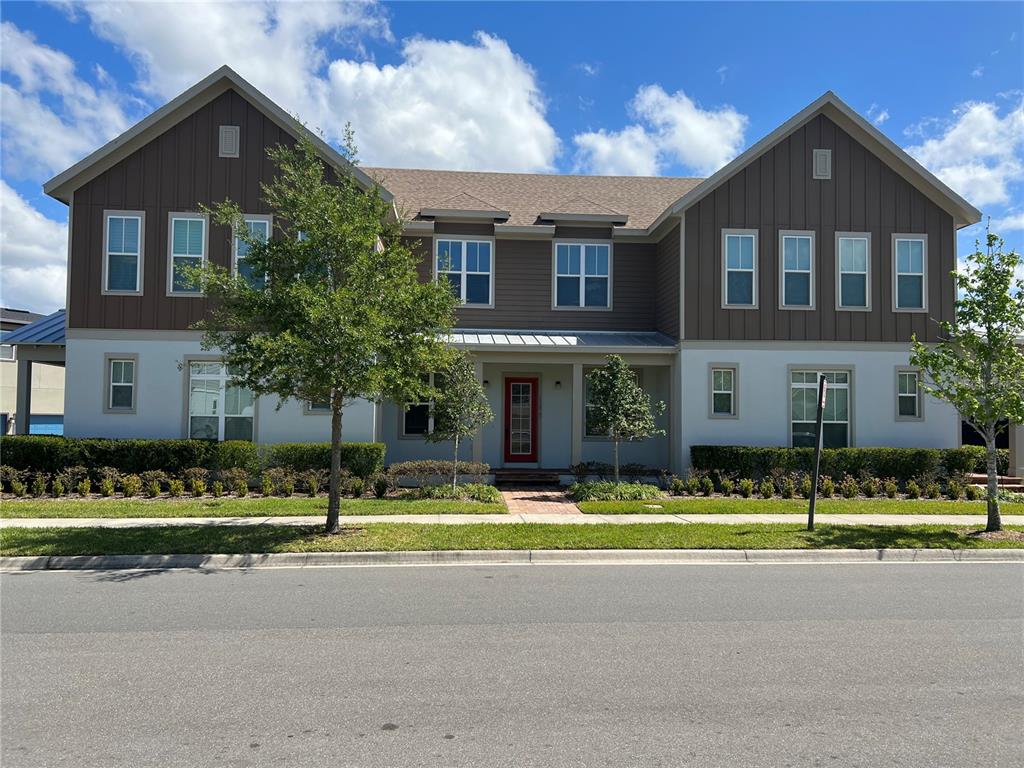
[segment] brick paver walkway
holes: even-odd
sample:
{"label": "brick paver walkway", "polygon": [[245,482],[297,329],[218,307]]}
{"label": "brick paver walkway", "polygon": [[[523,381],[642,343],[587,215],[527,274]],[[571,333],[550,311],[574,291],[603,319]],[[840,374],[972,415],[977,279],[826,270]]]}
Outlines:
{"label": "brick paver walkway", "polygon": [[582,514],[563,490],[503,490],[501,492],[510,514],[518,515],[523,514]]}

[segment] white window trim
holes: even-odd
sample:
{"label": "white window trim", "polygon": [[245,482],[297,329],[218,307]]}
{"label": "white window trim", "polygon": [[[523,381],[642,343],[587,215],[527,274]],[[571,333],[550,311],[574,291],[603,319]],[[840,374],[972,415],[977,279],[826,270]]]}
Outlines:
{"label": "white window trim", "polygon": [[[250,222],[265,222],[267,225],[267,233],[268,241],[273,235],[273,215],[251,214],[243,214],[243,219],[247,227]],[[238,238],[236,232],[233,232],[232,241],[232,275],[237,277],[238,271],[238,263],[239,259],[238,252]],[[265,281],[267,276],[264,276]]]}
{"label": "white window trim", "polygon": [[[928,265],[928,234],[894,233],[891,238],[891,251],[892,309],[893,313],[926,313],[928,309],[928,276],[929,272]],[[897,242],[904,240],[918,240],[923,243],[922,250],[922,308],[902,308],[898,306],[898,296],[897,292],[898,282]]]}
{"label": "white window trim", "polygon": [[166,287],[166,296],[177,298],[202,298],[205,294],[201,291],[173,291],[173,264],[174,260],[173,247],[173,229],[175,220],[198,220],[203,222],[203,252],[200,257],[201,265],[205,266],[209,257],[209,221],[207,215],[193,212],[170,212],[168,216]]}
{"label": "white window trim", "polygon": [[[418,401],[409,401],[402,404],[402,408],[399,415],[399,438],[409,440],[426,440],[427,435],[433,434],[434,429],[434,400],[420,400]],[[428,405],[428,423],[427,432],[423,434],[415,433],[407,433],[405,429],[405,416],[410,406],[424,405]],[[429,387],[434,387],[434,373],[428,374]]]}
{"label": "white window trim", "polygon": [[[433,277],[435,281],[440,280],[441,274],[438,269],[438,252],[440,242],[459,242],[463,244],[462,268],[460,272],[461,276],[461,297],[456,309],[494,309],[496,259],[496,248],[495,238],[484,236],[475,236],[471,237],[455,235],[451,236],[441,235],[435,235],[433,251]],[[490,269],[488,273],[489,277],[489,299],[487,304],[475,303],[470,304],[465,302],[467,284],[466,275],[486,274],[482,272],[467,272],[466,243],[490,243]],[[383,243],[378,240],[379,250],[383,250]]]}
{"label": "white window trim", "polygon": [[846,388],[848,392],[847,434],[848,438],[847,447],[856,447],[855,434],[855,366],[851,364],[840,364],[816,365],[810,363],[806,364],[791,364],[787,366],[786,375],[786,390],[788,419],[786,423],[787,435],[787,445],[793,448],[792,429],[793,422],[792,391],[793,387],[792,374],[798,371],[813,372],[819,375],[823,373],[848,373],[848,381]]}
{"label": "white window trim", "polygon": [[[739,363],[708,363],[708,419],[739,419],[738,403],[739,377],[738,373]],[[714,373],[719,370],[728,370],[732,372],[732,383],[731,398],[732,410],[729,414],[715,413],[714,408],[714,395],[719,392],[724,394],[725,390],[714,390]]]}
{"label": "white window trim", "polygon": [[14,362],[17,360],[17,356],[16,345],[0,342],[0,348],[9,348],[11,351],[11,357],[5,357],[0,354],[0,362]]}
{"label": "white window trim", "polygon": [[[139,380],[138,353],[124,353],[120,354],[108,353],[104,355],[104,366],[103,413],[108,414],[136,414],[138,406]],[[126,386],[122,384],[115,385],[112,380],[112,367],[114,362],[131,362],[133,366],[132,395],[132,405],[128,407],[116,407],[112,405],[113,386]]]}
{"label": "white window trim", "polygon": [[[759,306],[759,292],[758,288],[759,276],[759,229],[745,229],[723,228],[721,232],[720,249],[721,275],[721,308],[733,310],[757,310]],[[753,267],[752,304],[729,304],[728,299],[728,271],[748,271],[746,270],[729,270],[727,266],[727,250],[726,245],[728,236],[753,236]]]}
{"label": "white window trim", "polygon": [[[834,252],[835,256],[835,311],[850,312],[870,312],[872,308],[872,284],[871,280],[872,264],[872,237],[870,232],[836,232]],[[840,269],[840,243],[841,239],[863,239],[867,241],[866,248],[866,306],[859,307],[842,305],[841,282],[842,273]]]}
{"label": "white window trim", "polygon": [[[103,258],[101,291],[102,295],[138,296],[143,294],[143,278],[145,231],[145,211],[103,210]],[[109,221],[110,217],[127,218],[136,218],[139,222],[139,251],[137,255],[136,286],[134,290],[116,290],[108,289],[109,259],[111,253],[108,249],[109,243]]]}
{"label": "white window trim", "polygon": [[[224,367],[224,373],[219,375],[226,401],[226,391],[227,385],[233,378],[227,374],[227,367],[223,358],[217,355],[192,355],[184,357],[184,401],[182,434],[185,439],[190,439],[191,431],[191,365],[195,363],[217,363]],[[252,422],[252,442],[256,444],[259,433],[259,397],[254,395]],[[217,441],[224,441],[225,420],[228,416],[223,407],[219,416]],[[210,378],[209,374],[202,374],[201,377]]]}
{"label": "white window trim", "polygon": [[[897,366],[895,370],[895,420],[898,422],[918,422],[924,420],[924,392],[921,387],[922,372],[919,369],[907,366]],[[899,383],[901,374],[914,374],[917,378],[917,391],[916,395],[917,407],[917,411],[916,415],[912,416],[901,415],[899,407],[900,399]]]}
{"label": "white window trim", "polygon": [[[552,240],[551,265],[551,310],[572,312],[583,311],[607,312],[613,309],[614,244],[611,240],[601,239],[557,238]],[[581,306],[563,306],[557,304],[557,280],[558,276],[557,249],[559,244],[564,245],[578,245],[582,247],[589,245],[603,245],[608,247],[608,276],[607,306],[582,306],[585,294],[585,254],[581,256],[581,272],[580,276],[570,275],[564,275],[568,277],[580,277],[580,298]]]}
{"label": "white window trim", "polygon": [[[787,230],[780,230],[778,243],[779,273],[779,294],[778,309],[783,310],[810,311],[816,310],[816,247],[814,231]],[[804,270],[786,270],[784,258],[784,242],[787,237],[792,238],[808,238],[810,242],[810,260],[809,279],[809,305],[790,305],[785,303],[785,275],[790,271],[800,274],[804,274]]]}

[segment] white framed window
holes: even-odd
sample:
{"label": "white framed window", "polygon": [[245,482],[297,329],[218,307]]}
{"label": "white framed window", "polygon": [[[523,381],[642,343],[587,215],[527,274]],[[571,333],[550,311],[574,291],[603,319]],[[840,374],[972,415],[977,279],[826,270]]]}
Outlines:
{"label": "white framed window", "polygon": [[897,397],[896,420],[920,420],[922,416],[922,391],[920,385],[920,374],[916,369],[897,368]]}
{"label": "white framed window", "polygon": [[168,248],[168,295],[201,295],[200,287],[194,284],[186,278],[185,269],[192,267],[199,267],[204,264],[207,252],[207,218],[201,214],[171,213],[169,217]]}
{"label": "white framed window", "polygon": [[836,310],[869,310],[871,306],[871,287],[870,276],[871,254],[871,239],[869,233],[850,233],[838,232],[836,238]]}
{"label": "white framed window", "polygon": [[188,436],[193,439],[236,440],[252,441],[254,434],[255,398],[251,390],[234,383],[231,369],[220,361],[189,361]]}
{"label": "white framed window", "polygon": [[[434,432],[434,425],[433,400],[422,400],[421,401],[405,402],[401,433],[403,437],[423,437]],[[430,374],[423,379],[423,383],[432,387],[436,386],[438,381],[434,374]]]}
{"label": "white framed window", "polygon": [[737,308],[756,309],[758,305],[758,230],[723,229],[722,234],[722,308]]}
{"label": "white framed window", "polygon": [[779,252],[780,256],[780,309],[814,309],[815,304],[814,247],[814,233],[809,231],[784,231],[780,232]]}
{"label": "white framed window", "polygon": [[893,234],[893,311],[927,311],[927,237],[923,235]]}
{"label": "white framed window", "polygon": [[611,309],[611,247],[610,243],[586,242],[567,242],[555,241],[554,246],[553,309]]}
{"label": "white framed window", "polygon": [[107,398],[107,409],[111,411],[133,411],[135,407],[135,383],[136,363],[135,359],[108,358],[108,365],[109,384]]}
{"label": "white framed window", "polygon": [[819,375],[824,375],[827,382],[826,397],[822,422],[823,448],[849,447],[851,443],[850,424],[850,396],[851,370],[815,370],[793,369],[790,373],[790,412],[791,429],[790,444],[794,447],[814,447]]}
{"label": "white framed window", "polygon": [[[591,439],[608,439],[607,433],[598,431],[593,425],[593,417],[591,416],[593,409],[593,405],[591,401],[591,386],[589,374],[595,368],[587,367],[583,370],[584,378],[584,426],[583,437]],[[630,372],[634,375],[637,385],[643,388],[643,373],[642,369],[634,368],[630,368]]]}
{"label": "white framed window", "polygon": [[141,294],[143,241],[144,237],[144,211],[104,211],[104,235],[103,294]]}
{"label": "white framed window", "polygon": [[446,279],[451,287],[453,293],[464,305],[480,307],[493,307],[493,256],[494,246],[492,241],[485,240],[440,238],[435,241],[435,274],[438,279]]}
{"label": "white framed window", "polygon": [[738,370],[736,365],[725,365],[713,364],[709,367],[710,373],[709,414],[710,418],[734,418],[738,416],[737,399],[737,386]]}
{"label": "white framed window", "polygon": [[[233,239],[233,268],[235,272],[245,278],[253,288],[262,289],[266,281],[265,274],[255,275],[246,260],[249,250],[249,244],[236,235]],[[243,220],[251,235],[263,243],[270,239],[272,227],[272,217],[268,215],[246,215]]]}

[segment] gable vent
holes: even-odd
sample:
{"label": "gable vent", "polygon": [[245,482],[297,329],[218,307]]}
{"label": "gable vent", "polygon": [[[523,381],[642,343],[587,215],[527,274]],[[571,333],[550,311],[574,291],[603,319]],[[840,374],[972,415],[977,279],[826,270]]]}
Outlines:
{"label": "gable vent", "polygon": [[813,178],[826,180],[831,178],[831,150],[827,149],[813,149]]}
{"label": "gable vent", "polygon": [[239,157],[239,150],[240,130],[239,126],[223,125],[219,127],[219,156],[227,158],[235,158]]}

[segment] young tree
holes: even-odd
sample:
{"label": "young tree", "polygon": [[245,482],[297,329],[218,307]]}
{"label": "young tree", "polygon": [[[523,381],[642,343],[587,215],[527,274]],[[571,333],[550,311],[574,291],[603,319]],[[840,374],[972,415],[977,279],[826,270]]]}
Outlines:
{"label": "young tree", "polygon": [[955,303],[955,323],[942,323],[943,337],[936,345],[926,345],[913,339],[911,363],[923,370],[925,391],[954,405],[961,415],[984,439],[987,451],[987,531],[1002,530],[998,498],[996,438],[1002,419],[1024,424],[1024,351],[1019,344],[1024,331],[1024,280],[1014,274],[1021,264],[1021,257],[1012,250],[1004,253],[1002,239],[988,231],[985,251],[976,241],[976,250],[967,259],[967,269],[954,275],[959,295]]}
{"label": "young tree", "polygon": [[458,455],[460,440],[473,435],[479,428],[492,421],[494,416],[481,383],[477,379],[472,361],[467,354],[461,352],[453,355],[447,367],[435,376],[434,413],[434,429],[426,438],[432,442],[452,441],[454,445],[454,458],[452,482],[453,491],[457,486]]}
{"label": "young tree", "polygon": [[[331,412],[331,464],[326,531],[338,531],[343,407],[357,398],[413,401],[425,394],[421,374],[445,367],[450,352],[444,340],[453,325],[455,300],[445,282],[419,282],[416,269],[417,258],[401,239],[402,225],[377,188],[363,189],[348,166],[329,166],[306,138],[293,147],[277,146],[267,152],[277,168],[276,178],[261,187],[265,204],[274,216],[274,236],[266,240],[248,231],[238,204],[227,200],[210,211],[213,223],[230,226],[246,250],[244,268],[233,272],[212,264],[192,274],[212,300],[207,318],[196,326],[204,331],[203,346],[220,350],[237,383],[260,395],[277,394],[279,408],[285,399],[329,403]],[[351,131],[346,136],[346,158],[356,163]]]}
{"label": "young tree", "polygon": [[619,442],[637,440],[665,433],[655,424],[655,417],[665,411],[665,404],[660,401],[653,403],[639,384],[636,377],[621,356],[609,355],[605,366],[592,370],[588,376],[590,391],[589,401],[591,408],[589,416],[591,427],[602,433],[607,433],[614,443],[614,470],[615,482],[619,483]]}

